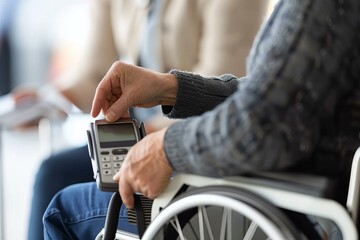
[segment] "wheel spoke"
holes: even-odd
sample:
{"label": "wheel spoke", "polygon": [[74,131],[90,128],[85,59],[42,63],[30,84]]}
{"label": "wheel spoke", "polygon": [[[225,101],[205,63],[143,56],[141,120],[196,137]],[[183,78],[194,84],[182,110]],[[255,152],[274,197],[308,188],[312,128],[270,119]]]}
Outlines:
{"label": "wheel spoke", "polygon": [[227,238],[228,240],[232,240],[232,226],[231,228],[232,224],[232,213],[231,209],[229,209],[227,219]]}
{"label": "wheel spoke", "polygon": [[170,223],[177,232],[180,238],[180,240],[186,240],[186,238],[184,236],[180,223],[177,216],[174,216],[174,219],[171,220]]}
{"label": "wheel spoke", "polygon": [[202,210],[206,226],[207,230],[210,240],[214,240],[214,238],[211,227],[208,215],[205,207],[203,207]]}
{"label": "wheel spoke", "polygon": [[198,207],[198,220],[199,228],[200,240],[204,240],[205,239],[204,232],[204,221],[202,208],[204,207]]}
{"label": "wheel spoke", "polygon": [[258,225],[256,223],[252,222],[251,223],[249,227],[246,232],[245,237],[244,235],[244,240],[247,240],[252,239],[255,233],[257,228],[258,228]]}
{"label": "wheel spoke", "polygon": [[224,208],[223,211],[221,223],[221,227],[219,240],[220,239],[226,240],[225,239],[226,232],[227,220],[228,218],[227,217],[229,213],[229,209],[228,208]]}
{"label": "wheel spoke", "polygon": [[[195,239],[193,240],[199,240],[199,237],[198,237],[196,232],[193,226],[193,223],[192,225],[190,221],[189,224],[188,224],[191,231],[192,231],[193,235],[193,237],[197,238]],[[193,239],[192,237],[191,239]]]}

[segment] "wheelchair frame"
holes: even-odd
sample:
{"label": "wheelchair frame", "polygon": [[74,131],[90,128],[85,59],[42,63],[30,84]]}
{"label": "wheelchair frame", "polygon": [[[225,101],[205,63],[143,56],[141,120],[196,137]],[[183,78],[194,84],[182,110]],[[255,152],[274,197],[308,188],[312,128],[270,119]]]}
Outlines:
{"label": "wheelchair frame", "polygon": [[[259,177],[246,177],[242,176],[236,177],[214,178],[185,174],[179,174],[174,177],[163,194],[162,194],[153,201],[151,213],[151,222],[147,227],[141,239],[154,239],[156,232],[179,210],[179,203],[173,201],[184,186],[189,186],[198,189],[207,189],[203,194],[197,195],[195,199],[191,195],[184,197],[188,199],[179,201],[183,204],[191,205],[195,201],[199,201],[203,204],[208,205],[215,204],[219,201],[227,201],[227,199],[221,198],[217,195],[212,193],[210,189],[218,187],[225,188],[230,187],[236,189],[241,189],[247,191],[264,200],[277,208],[288,210],[303,214],[322,218],[330,220],[335,223],[341,232],[343,239],[348,240],[358,240],[358,231],[357,226],[358,222],[359,196],[358,188],[360,185],[360,146],[354,155],[352,163],[346,206],[326,196],[326,189],[328,185],[325,178],[317,177],[313,178],[307,175],[295,175],[297,178],[289,174],[276,174],[268,173],[260,174]],[[128,240],[140,239],[136,235],[119,231],[113,230],[113,235],[110,239]],[[103,229],[95,240],[105,239],[106,231]],[[231,204],[240,206],[236,199]],[[273,239],[287,239],[280,236]],[[109,206],[109,214],[113,211]],[[117,227],[117,219],[116,223],[113,227]],[[315,186],[314,183],[321,183]],[[112,216],[113,219],[117,217]]]}

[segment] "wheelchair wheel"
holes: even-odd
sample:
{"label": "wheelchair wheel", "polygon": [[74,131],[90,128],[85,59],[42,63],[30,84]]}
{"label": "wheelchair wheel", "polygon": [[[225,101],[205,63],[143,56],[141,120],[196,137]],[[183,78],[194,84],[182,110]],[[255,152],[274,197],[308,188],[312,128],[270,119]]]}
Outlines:
{"label": "wheelchair wheel", "polygon": [[242,189],[225,186],[211,186],[187,191],[173,201],[164,209],[160,213],[148,227],[142,239],[150,240],[155,239],[164,240],[170,239],[189,240],[222,239],[226,240],[239,239],[268,239],[281,240],[302,239],[300,234],[283,212],[260,197],[252,193]]}

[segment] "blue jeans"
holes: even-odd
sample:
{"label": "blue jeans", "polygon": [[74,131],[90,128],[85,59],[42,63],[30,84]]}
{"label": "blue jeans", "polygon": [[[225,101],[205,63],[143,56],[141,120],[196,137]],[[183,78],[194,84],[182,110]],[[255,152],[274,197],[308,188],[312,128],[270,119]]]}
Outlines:
{"label": "blue jeans", "polygon": [[28,227],[28,233],[27,240],[39,240],[43,239],[43,227],[42,218],[46,209],[54,195],[63,188],[76,183],[89,182],[94,180],[90,157],[89,156],[87,146],[81,147],[65,151],[54,155],[43,161],[36,175],[33,190],[33,196],[32,198],[30,215]]}
{"label": "blue jeans", "polygon": [[[54,197],[46,210],[43,218],[44,228],[44,238],[53,240],[58,239],[64,240],[67,239],[71,240],[78,239],[80,240],[85,239],[94,239],[104,226],[109,202],[113,193],[107,192],[101,192],[93,181],[93,183],[83,183],[70,186],[62,190]],[[137,226],[128,223],[126,209],[122,206],[119,216],[119,220],[118,229],[119,229],[133,233],[137,233]]]}

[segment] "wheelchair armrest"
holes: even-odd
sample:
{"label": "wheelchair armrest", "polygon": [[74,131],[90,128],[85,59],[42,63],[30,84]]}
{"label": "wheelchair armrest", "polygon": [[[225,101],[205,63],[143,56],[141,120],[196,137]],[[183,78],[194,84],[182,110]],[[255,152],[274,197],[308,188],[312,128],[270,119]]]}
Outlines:
{"label": "wheelchair armrest", "polygon": [[245,175],[246,179],[245,181],[254,184],[274,188],[289,191],[300,193],[312,196],[327,198],[334,198],[336,193],[336,181],[327,177],[322,176],[318,176],[307,174],[298,173],[268,172],[258,172],[249,174],[251,173]]}

